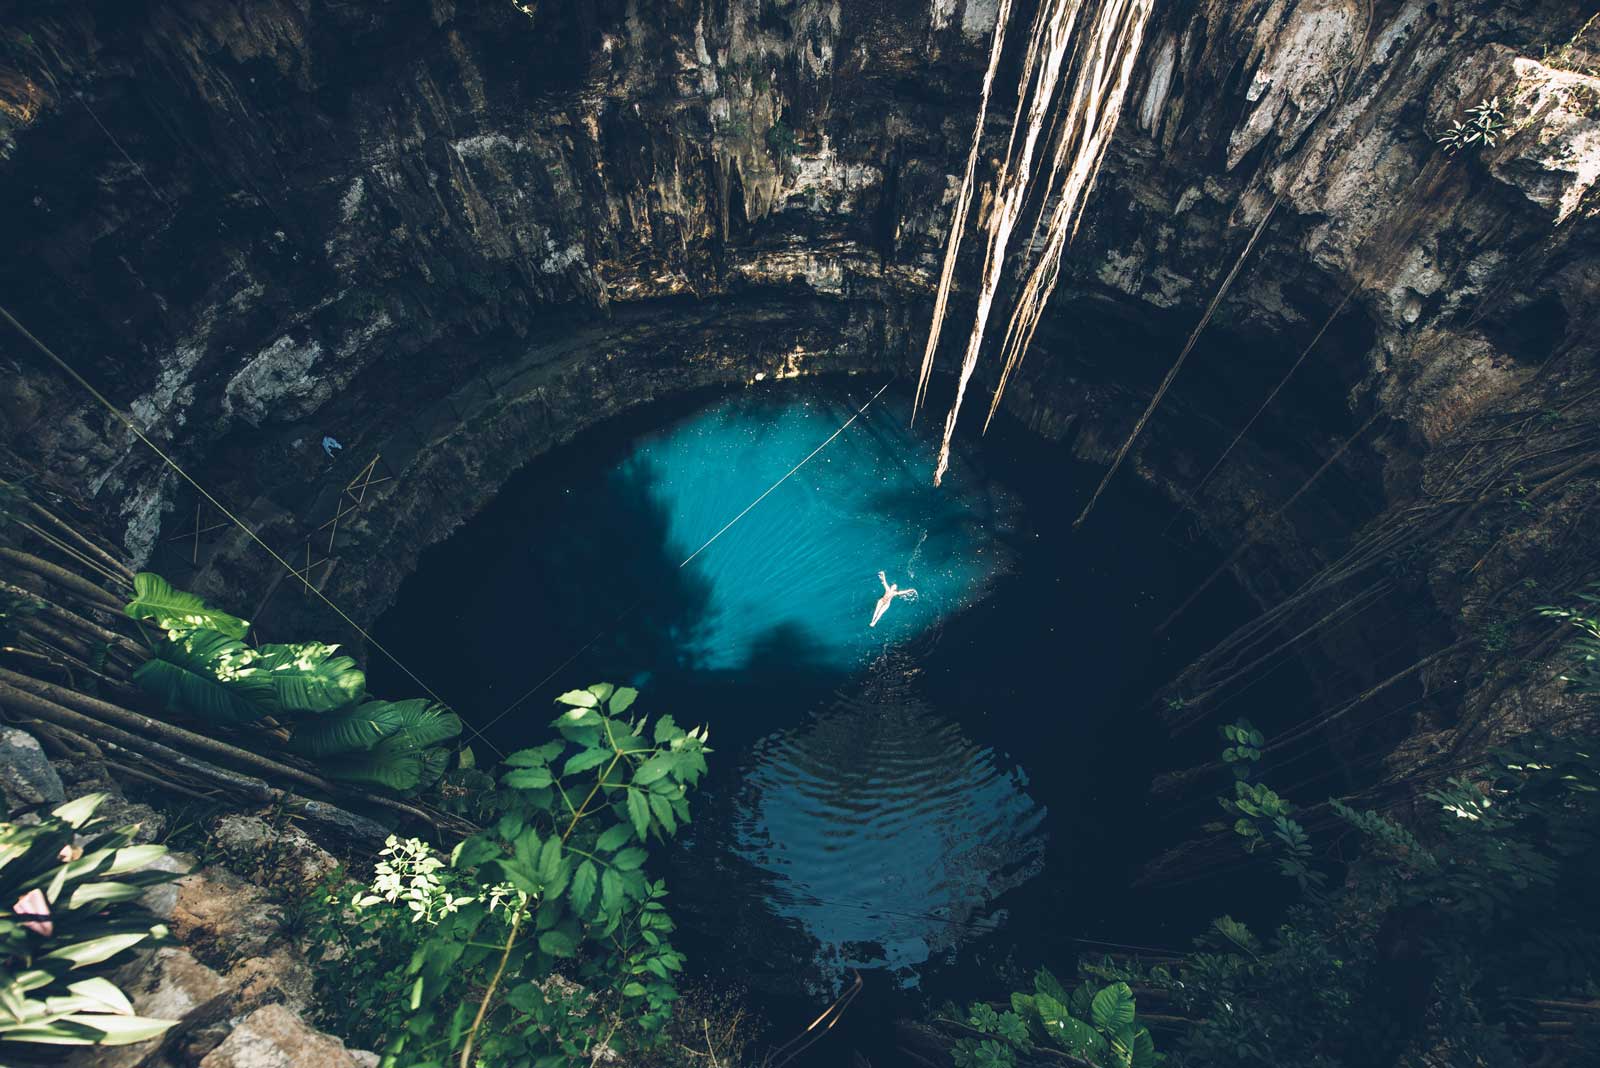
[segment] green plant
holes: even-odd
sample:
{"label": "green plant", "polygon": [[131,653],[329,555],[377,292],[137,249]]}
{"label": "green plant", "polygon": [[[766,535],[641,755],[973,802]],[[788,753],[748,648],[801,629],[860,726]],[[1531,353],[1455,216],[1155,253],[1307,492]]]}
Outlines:
{"label": "green plant", "polygon": [[1262,734],[1251,725],[1248,720],[1240,719],[1235,723],[1221,728],[1222,735],[1230,744],[1222,750],[1221,758],[1231,769],[1236,779],[1250,779],[1253,775],[1252,767],[1261,760],[1264,741]]}
{"label": "green plant", "polygon": [[33,824],[0,823],[0,1041],[49,1045],[118,1045],[146,1040],[164,1032],[175,1021],[140,1017],[120,989],[105,976],[135,948],[159,944],[168,932],[138,901],[145,888],[177,877],[149,869],[149,863],[167,851],[163,845],[133,845],[136,826],[113,827],[95,815],[106,795],[95,794],[67,802]]}
{"label": "green plant", "polygon": [[1428,1062],[1493,1066],[1520,1065],[1534,1058],[1541,1038],[1533,1005],[1591,1002],[1600,986],[1600,935],[1592,923],[1600,892],[1600,750],[1585,740],[1527,737],[1500,751],[1471,778],[1452,778],[1426,796],[1437,805],[1438,821],[1425,836],[1384,814],[1330,800],[1329,809],[1364,845],[1331,892],[1307,875],[1310,839],[1278,798],[1255,790],[1229,801],[1248,820],[1274,829],[1251,840],[1281,848],[1280,869],[1297,879],[1303,894],[1270,938],[1259,937],[1230,916],[1218,918],[1189,955],[1173,965],[1142,969],[1112,964],[1083,966],[1087,973],[1160,990],[1188,1023],[1174,1055],[1181,1065],[1304,1068]]}
{"label": "green plant", "polygon": [[449,765],[451,751],[443,746],[463,730],[459,718],[440,705],[421,699],[392,702],[373,699],[366,691],[366,679],[351,657],[337,655],[337,646],[322,643],[264,644],[258,650],[243,643],[250,623],[210,606],[193,593],[177,590],[158,575],[143,572],[135,577],[135,598],[125,607],[128,616],[159,628],[163,637],[150,642],[154,656],[133,672],[133,681],[168,707],[203,721],[236,728],[269,718],[290,728],[289,748],[316,761],[328,777],[410,794],[438,783]]}
{"label": "green plant", "polygon": [[311,942],[334,948],[319,964],[319,980],[348,1035],[383,1049],[385,1065],[533,1065],[543,1068],[591,1061],[600,1045],[636,1050],[656,1044],[670,1015],[682,958],[667,940],[674,927],[664,908],[665,886],[646,877],[647,844],[671,838],[690,817],[687,793],[705,771],[705,732],[682,730],[666,715],[653,722],[628,716],[637,691],[599,684],[561,695],[556,740],[511,754],[491,796],[490,829],[458,844],[446,864],[417,843],[391,842],[370,887],[331,892]]}
{"label": "green plant", "polygon": [[[1542,616],[1564,620],[1572,624],[1579,633],[1565,646],[1564,653],[1568,660],[1567,672],[1561,676],[1579,693],[1587,695],[1600,694],[1600,619],[1586,613],[1595,609],[1569,609],[1549,606],[1537,609]],[[1589,605],[1600,605],[1600,585],[1594,585],[1578,595],[1579,599]]]}
{"label": "green plant", "polygon": [[1479,146],[1494,147],[1508,126],[1497,95],[1468,109],[1466,122],[1456,121],[1437,140],[1449,156],[1468,147]]}
{"label": "green plant", "polygon": [[1138,1021],[1134,996],[1127,982],[1116,981],[1100,987],[1086,981],[1069,994],[1051,972],[1041,968],[1035,977],[1033,993],[1012,993],[1009,1011],[999,1011],[982,1002],[971,1006],[962,1027],[983,1037],[960,1039],[951,1051],[957,1068],[1013,1068],[1018,1054],[1056,1050],[1100,1068],[1150,1068],[1165,1061],[1156,1051],[1148,1029]]}

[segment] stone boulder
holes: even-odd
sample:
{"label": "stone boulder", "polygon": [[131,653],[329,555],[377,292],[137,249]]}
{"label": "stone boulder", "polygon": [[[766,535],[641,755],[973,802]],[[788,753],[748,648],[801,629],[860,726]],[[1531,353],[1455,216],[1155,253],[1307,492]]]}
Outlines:
{"label": "stone boulder", "polygon": [[200,1068],[356,1068],[361,1062],[337,1039],[314,1030],[285,1006],[274,1004],[257,1009],[240,1022],[223,1042],[200,1061]]}
{"label": "stone boulder", "polygon": [[293,824],[275,827],[259,816],[231,814],[218,820],[212,832],[212,840],[238,869],[250,873],[268,885],[292,892],[302,891],[319,883],[339,867],[339,861]]}
{"label": "stone boulder", "polygon": [[66,800],[63,783],[35,738],[25,732],[11,727],[0,727],[0,795],[9,813],[30,806],[52,806]]}
{"label": "stone boulder", "polygon": [[115,979],[141,1016],[179,1021],[160,1038],[124,1046],[90,1047],[73,1050],[65,1060],[64,1068],[137,1068],[156,1063],[166,1050],[183,1045],[186,1034],[219,1023],[229,1011],[233,984],[180,948],[163,948],[152,954],[145,954],[122,968]]}
{"label": "stone boulder", "polygon": [[265,955],[278,935],[282,922],[282,912],[261,888],[220,867],[210,867],[187,875],[174,884],[177,888],[168,924],[176,938],[213,966],[226,969],[244,960]]}

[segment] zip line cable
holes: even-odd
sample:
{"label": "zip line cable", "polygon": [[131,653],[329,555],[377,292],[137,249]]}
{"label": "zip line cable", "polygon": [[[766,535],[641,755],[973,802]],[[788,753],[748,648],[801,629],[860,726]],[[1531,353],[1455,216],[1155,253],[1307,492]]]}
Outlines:
{"label": "zip line cable", "polygon": [[[153,441],[125,414],[73,368],[21,324],[4,306],[0,306],[0,315],[29,342],[89,393],[165,463],[296,579],[300,579],[299,572],[274,550],[251,528],[236,516]],[[449,707],[447,702],[329,598],[306,579],[301,580],[309,591],[313,593],[368,643],[391,661],[437,703]]]}
{"label": "zip line cable", "polygon": [[[868,400],[822,443],[763,492],[680,563],[675,570],[683,569],[811,460],[824,450],[859,418],[900,375],[896,374],[887,381]],[[493,718],[480,727],[468,727],[471,736],[483,738],[486,731],[513,711],[594,645],[598,640],[617,626],[644,601],[645,596],[641,595],[619,613],[617,617],[598,631],[581,647]]]}

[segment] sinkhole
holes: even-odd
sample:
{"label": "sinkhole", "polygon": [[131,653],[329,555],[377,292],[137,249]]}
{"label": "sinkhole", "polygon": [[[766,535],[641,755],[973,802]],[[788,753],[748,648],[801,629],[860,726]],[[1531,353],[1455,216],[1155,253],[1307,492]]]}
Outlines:
{"label": "sinkhole", "polygon": [[[546,740],[557,693],[602,680],[640,688],[638,712],[709,726],[713,755],[680,848],[655,850],[693,970],[745,985],[773,1020],[800,1018],[863,972],[869,999],[847,1026],[879,1027],[911,999],[963,996],[996,967],[1069,966],[1075,955],[1106,943],[1180,945],[1215,904],[1201,891],[1130,893],[1136,868],[1182,831],[1147,802],[1150,777],[1174,759],[1150,707],[1151,691],[1184,661],[1248,616],[1242,593],[1220,582],[1159,642],[1151,632],[1217,562],[1214,552],[1164,536],[1172,507],[1134,479],[1118,479],[1085,529],[1070,526],[1102,472],[1001,417],[986,436],[959,432],[943,488],[930,484],[939,420],[912,417],[909,389],[862,377],[796,380],[694,394],[634,410],[527,464],[479,515],[425,554],[374,633],[464,715],[482,759]],[[1261,685],[1256,700],[1272,702],[1297,683],[1286,675]],[[384,660],[373,660],[374,689],[404,689]],[[895,597],[872,625],[886,582],[916,595]]]}

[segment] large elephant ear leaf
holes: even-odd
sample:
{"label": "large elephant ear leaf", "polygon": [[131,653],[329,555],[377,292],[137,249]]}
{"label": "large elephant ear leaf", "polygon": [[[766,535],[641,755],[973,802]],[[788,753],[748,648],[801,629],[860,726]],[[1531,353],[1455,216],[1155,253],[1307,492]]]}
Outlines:
{"label": "large elephant ear leaf", "polygon": [[257,665],[270,679],[278,704],[287,713],[326,713],[356,703],[365,691],[365,677],[351,657],[333,655],[338,646],[310,642],[286,645],[264,644]]}
{"label": "large elephant ear leaf", "polygon": [[368,701],[352,709],[304,720],[297,724],[291,739],[291,747],[302,754],[316,758],[368,751],[391,737],[403,736],[418,749],[458,736],[462,728],[459,718],[425,699],[412,699],[398,702]]}
{"label": "large elephant ear leaf", "polygon": [[254,666],[259,655],[238,641],[214,630],[199,629],[162,643],[156,650],[156,657],[144,663],[132,674],[133,681],[168,707],[203,721],[232,725],[248,723],[274,711],[272,682]]}
{"label": "large elephant ear leaf", "polygon": [[1091,1005],[1091,1014],[1094,1025],[1102,1031],[1114,1032],[1133,1023],[1135,1016],[1135,1004],[1131,989],[1126,983],[1116,982],[1105,987],[1094,996]]}
{"label": "large elephant ear leaf", "polygon": [[402,793],[418,789],[428,769],[425,751],[411,744],[404,734],[386,739],[371,749],[330,758],[322,762],[322,769],[330,778],[363,785],[376,786]]}
{"label": "large elephant ear leaf", "polygon": [[176,589],[161,576],[143,571],[134,577],[135,598],[125,607],[125,614],[137,620],[148,620],[175,637],[184,633],[200,629],[215,631],[233,639],[243,639],[249,628],[249,622],[212,607],[197,595]]}
{"label": "large elephant ear leaf", "polygon": [[455,738],[461,734],[463,726],[459,717],[443,706],[415,699],[395,703],[396,715],[400,732],[419,748],[425,748]]}

